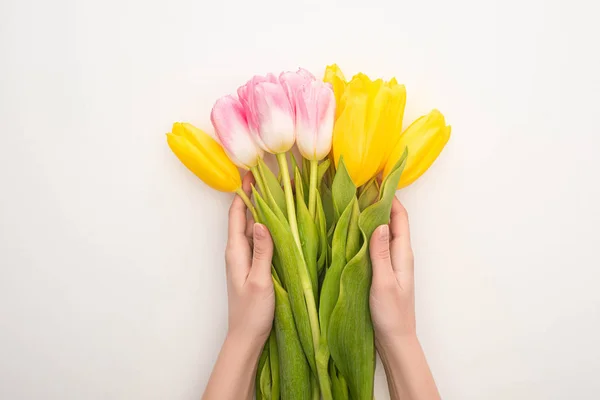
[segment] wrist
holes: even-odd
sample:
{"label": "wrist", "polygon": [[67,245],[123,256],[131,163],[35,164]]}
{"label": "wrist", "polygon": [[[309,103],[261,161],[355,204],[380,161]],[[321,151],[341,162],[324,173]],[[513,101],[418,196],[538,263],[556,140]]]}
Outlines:
{"label": "wrist", "polygon": [[255,354],[258,356],[262,350],[268,336],[265,337],[253,335],[243,332],[230,330],[227,334],[224,346],[232,347],[243,354],[247,354],[251,356]]}
{"label": "wrist", "polygon": [[395,356],[399,355],[408,350],[416,349],[421,347],[416,332],[397,335],[375,335],[376,345],[378,352],[383,356],[381,357]]}

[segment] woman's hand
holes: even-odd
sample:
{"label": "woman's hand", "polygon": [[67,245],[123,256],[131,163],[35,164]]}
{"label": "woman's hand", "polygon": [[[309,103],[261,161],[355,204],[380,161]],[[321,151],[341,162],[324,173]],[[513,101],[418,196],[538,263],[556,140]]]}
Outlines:
{"label": "woman's hand", "polygon": [[414,284],[414,264],[413,253],[411,248],[408,215],[405,209],[395,197],[391,211],[390,224],[378,227],[372,236],[370,244],[370,253],[372,262],[373,278],[370,295],[370,306],[377,344],[385,344],[403,337],[416,336]]}
{"label": "woman's hand", "polygon": [[[247,209],[240,196],[235,196],[229,211],[229,232],[225,258],[226,262],[229,317],[228,335],[250,338],[263,345],[270,332],[274,316],[275,299],[271,271],[273,248],[272,240],[267,228],[263,224],[255,223],[251,217],[247,219]],[[250,196],[250,186],[252,182],[252,174],[248,173],[244,178],[243,187],[245,192]]]}
{"label": "woman's hand", "polygon": [[[226,252],[226,264],[229,314],[228,333],[204,393],[203,400],[229,400],[252,399],[254,380],[258,358],[271,329],[274,316],[275,299],[273,285],[271,278],[271,266],[273,247],[271,237],[266,227],[246,217],[246,206],[240,197],[236,195],[230,209],[228,242]],[[248,172],[243,181],[244,190],[249,197],[252,175]]]}
{"label": "woman's hand", "polygon": [[373,277],[370,296],[370,306],[377,349],[385,368],[391,400],[439,400],[440,396],[416,334],[414,283],[414,261],[411,246],[407,212],[395,197],[392,205],[390,225],[379,226],[372,236],[370,244],[370,252],[372,263]]}

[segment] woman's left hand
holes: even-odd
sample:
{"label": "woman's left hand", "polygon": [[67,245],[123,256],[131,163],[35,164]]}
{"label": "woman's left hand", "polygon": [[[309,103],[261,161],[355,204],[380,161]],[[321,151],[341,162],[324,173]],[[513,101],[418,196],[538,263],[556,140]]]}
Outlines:
{"label": "woman's left hand", "polygon": [[[266,226],[254,222],[252,218],[247,218],[247,207],[239,196],[235,196],[229,211],[229,230],[226,254],[226,263],[229,313],[229,336],[250,338],[261,345],[266,341],[271,329],[274,316],[275,299],[271,271],[273,248],[272,239]],[[243,189],[249,197],[253,180],[252,175],[249,171],[243,179]]]}

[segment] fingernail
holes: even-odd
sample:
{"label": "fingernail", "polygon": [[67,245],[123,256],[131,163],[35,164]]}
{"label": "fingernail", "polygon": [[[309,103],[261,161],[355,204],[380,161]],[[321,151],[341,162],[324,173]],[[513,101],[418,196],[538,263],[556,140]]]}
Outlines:
{"label": "fingernail", "polygon": [[379,227],[380,240],[385,242],[388,241],[389,233],[389,226],[387,225],[383,225]]}
{"label": "fingernail", "polygon": [[259,239],[265,237],[266,233],[266,227],[263,225],[259,223],[255,223],[253,227],[253,237]]}

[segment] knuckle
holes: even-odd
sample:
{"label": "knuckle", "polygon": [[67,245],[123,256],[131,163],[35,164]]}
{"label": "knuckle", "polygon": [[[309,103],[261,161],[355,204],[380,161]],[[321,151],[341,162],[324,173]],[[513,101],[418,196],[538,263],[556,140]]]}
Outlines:
{"label": "knuckle", "polygon": [[388,293],[394,290],[395,284],[391,279],[379,279],[375,281],[374,280],[373,285],[378,292],[383,293]]}
{"label": "knuckle", "polygon": [[376,250],[375,254],[378,259],[383,260],[387,260],[390,256],[390,251],[388,247],[389,246],[382,246],[382,247]]}
{"label": "knuckle", "polygon": [[408,213],[405,207],[401,204],[394,210],[393,217],[408,221],[409,215],[408,217]]}
{"label": "knuckle", "polygon": [[259,245],[261,246],[255,246],[253,253],[253,259],[258,261],[269,260],[271,256],[271,253],[269,248],[265,246]]}
{"label": "knuckle", "polygon": [[253,255],[254,260],[263,260],[267,258],[266,255],[266,250],[260,246],[256,246],[254,250]]}
{"label": "knuckle", "polygon": [[232,202],[229,208],[228,215],[229,219],[231,219],[235,217],[238,212],[237,195]]}
{"label": "knuckle", "polygon": [[250,279],[248,282],[248,287],[251,293],[259,293],[263,292],[268,289],[269,285],[269,282],[261,279]]}

